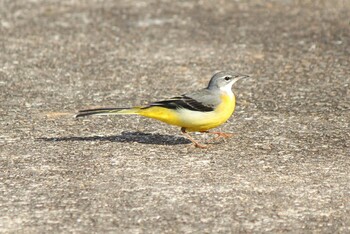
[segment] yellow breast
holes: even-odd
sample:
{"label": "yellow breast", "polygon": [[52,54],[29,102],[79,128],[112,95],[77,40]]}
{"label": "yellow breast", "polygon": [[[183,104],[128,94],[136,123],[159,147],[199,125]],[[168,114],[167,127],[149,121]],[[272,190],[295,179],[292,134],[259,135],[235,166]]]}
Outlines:
{"label": "yellow breast", "polygon": [[210,129],[214,128],[222,124],[228,120],[233,113],[235,108],[235,99],[234,95],[230,95],[226,94],[221,95],[221,104],[216,107],[214,111],[206,112],[195,111],[184,109],[179,109],[175,110],[162,107],[153,107],[139,110],[138,114],[147,117],[159,120],[166,123],[182,127],[185,127],[187,131],[206,131]]}
{"label": "yellow breast", "polygon": [[232,96],[225,94],[221,95],[221,104],[217,106],[213,112],[209,112],[203,113],[202,117],[201,115],[201,120],[197,122],[199,124],[191,126],[188,126],[187,130],[190,131],[206,131],[213,128],[217,127],[224,123],[230,118],[234,111],[235,107],[235,98],[233,94]]}
{"label": "yellow breast", "polygon": [[222,102],[215,110],[216,114],[218,115],[219,125],[220,125],[227,121],[232,115],[234,111],[235,107],[235,97],[232,93],[232,96],[226,94],[222,94],[221,97]]}

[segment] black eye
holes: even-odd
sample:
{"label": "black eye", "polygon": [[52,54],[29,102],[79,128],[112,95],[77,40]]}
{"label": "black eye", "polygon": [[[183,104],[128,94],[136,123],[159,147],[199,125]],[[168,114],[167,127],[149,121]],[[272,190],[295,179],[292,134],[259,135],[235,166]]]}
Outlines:
{"label": "black eye", "polygon": [[226,76],[224,79],[227,81],[229,81],[231,78],[232,77]]}

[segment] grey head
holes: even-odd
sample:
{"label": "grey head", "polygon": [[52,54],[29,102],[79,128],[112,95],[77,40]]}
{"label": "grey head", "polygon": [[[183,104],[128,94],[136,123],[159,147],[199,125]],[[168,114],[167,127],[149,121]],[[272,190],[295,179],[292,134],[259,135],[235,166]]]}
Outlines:
{"label": "grey head", "polygon": [[212,77],[208,85],[207,89],[212,90],[218,89],[224,91],[232,90],[231,89],[233,84],[240,79],[249,77],[248,75],[244,75],[236,73],[229,71],[220,71],[222,72],[215,73]]}

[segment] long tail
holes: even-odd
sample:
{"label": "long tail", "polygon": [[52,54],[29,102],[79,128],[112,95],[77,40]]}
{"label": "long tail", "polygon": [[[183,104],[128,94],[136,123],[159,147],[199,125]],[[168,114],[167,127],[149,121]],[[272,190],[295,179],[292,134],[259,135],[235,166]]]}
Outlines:
{"label": "long tail", "polygon": [[135,107],[136,108],[102,108],[94,109],[80,110],[76,116],[75,116],[76,118],[93,115],[113,115],[132,114],[138,114],[138,112],[139,108]]}

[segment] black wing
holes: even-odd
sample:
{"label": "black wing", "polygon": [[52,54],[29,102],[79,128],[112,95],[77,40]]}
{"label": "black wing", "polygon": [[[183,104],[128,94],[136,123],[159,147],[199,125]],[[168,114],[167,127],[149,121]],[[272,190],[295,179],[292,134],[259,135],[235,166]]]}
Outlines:
{"label": "black wing", "polygon": [[214,110],[213,106],[206,105],[192,98],[185,95],[181,96],[172,98],[167,100],[155,102],[152,103],[147,106],[146,106],[141,109],[145,109],[156,106],[162,107],[170,109],[186,109],[194,111],[209,112]]}

